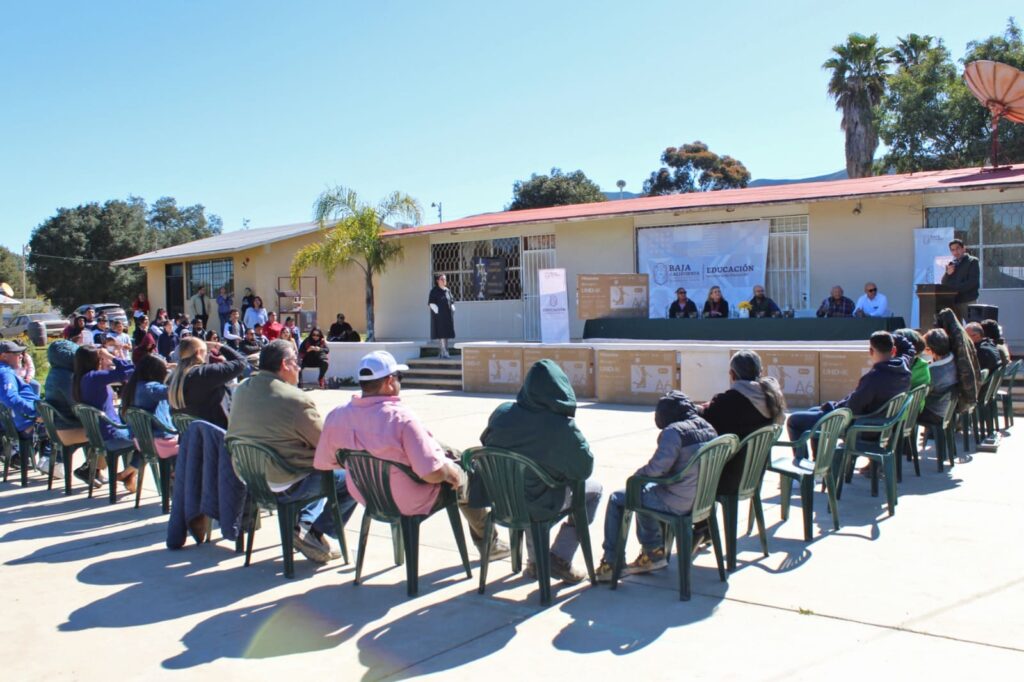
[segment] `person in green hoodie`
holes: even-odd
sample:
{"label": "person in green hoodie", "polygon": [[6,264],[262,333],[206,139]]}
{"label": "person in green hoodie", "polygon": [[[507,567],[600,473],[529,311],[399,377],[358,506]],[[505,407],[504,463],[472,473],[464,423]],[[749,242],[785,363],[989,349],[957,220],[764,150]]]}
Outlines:
{"label": "person in green hoodie", "polygon": [[[525,484],[530,510],[540,516],[567,509],[572,502],[569,483],[585,480],[585,504],[588,522],[593,522],[602,492],[599,482],[588,480],[593,470],[593,458],[586,439],[575,424],[576,397],[568,377],[555,362],[545,359],[534,364],[529,371],[515,402],[502,403],[492,414],[480,439],[483,445],[507,449],[532,459],[552,477],[567,487],[550,489],[534,476],[527,475]],[[579,541],[572,521],[566,521],[558,531],[550,549],[552,576],[568,583],[579,583],[586,577],[586,573],[571,564]],[[531,538],[527,536],[528,563],[524,573],[528,578],[537,576]]]}

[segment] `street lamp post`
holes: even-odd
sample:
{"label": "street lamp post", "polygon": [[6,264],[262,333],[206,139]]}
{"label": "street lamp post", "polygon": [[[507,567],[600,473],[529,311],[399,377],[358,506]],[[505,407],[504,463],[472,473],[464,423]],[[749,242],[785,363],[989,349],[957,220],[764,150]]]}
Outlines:
{"label": "street lamp post", "polygon": [[30,245],[24,244],[22,250],[22,300],[27,299],[27,257],[31,250]]}
{"label": "street lamp post", "polygon": [[443,221],[442,202],[432,202],[431,207],[433,208],[437,208],[438,214],[438,219],[439,223]]}

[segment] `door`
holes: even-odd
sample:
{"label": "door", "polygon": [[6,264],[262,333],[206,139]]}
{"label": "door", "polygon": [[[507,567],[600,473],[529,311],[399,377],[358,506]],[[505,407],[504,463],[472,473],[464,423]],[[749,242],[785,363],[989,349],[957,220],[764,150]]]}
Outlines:
{"label": "door", "polygon": [[165,306],[168,314],[172,317],[176,314],[185,312],[184,286],[184,267],[183,263],[172,263],[165,266]]}
{"label": "door", "polygon": [[540,322],[539,277],[539,270],[557,267],[556,260],[555,235],[546,235],[523,237],[522,263],[522,286],[524,306],[524,339],[528,341],[539,341],[541,337]]}

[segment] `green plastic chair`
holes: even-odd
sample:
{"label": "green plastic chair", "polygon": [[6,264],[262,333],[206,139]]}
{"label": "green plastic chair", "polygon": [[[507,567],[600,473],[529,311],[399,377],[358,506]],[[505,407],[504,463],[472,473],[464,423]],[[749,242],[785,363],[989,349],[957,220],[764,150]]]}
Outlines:
{"label": "green plastic chair", "polygon": [[[910,397],[905,393],[895,396],[873,414],[856,418],[847,430],[842,451],[847,483],[851,480],[857,456],[867,457],[870,461],[871,469],[871,497],[878,497],[878,476],[881,467],[886,481],[888,512],[890,516],[894,515],[897,502],[896,462],[899,456],[899,446],[903,424],[910,406]],[[843,484],[840,480],[837,492],[837,499],[841,499]],[[877,440],[868,440],[863,437],[869,434],[877,435]]]}
{"label": "green plastic chair", "polygon": [[[551,601],[550,532],[552,527],[566,517],[572,517],[591,583],[596,583],[588,521],[585,506],[585,481],[560,483],[529,457],[505,449],[493,447],[475,447],[464,450],[463,461],[466,468],[480,476],[491,506],[486,518],[484,538],[493,537],[495,524],[509,529],[511,539],[513,572],[518,573],[522,567],[522,540],[525,532],[530,531],[535,554],[534,558],[541,602],[544,606]],[[546,517],[535,517],[530,512],[525,483],[528,474],[535,476],[549,489],[571,489],[571,506]],[[489,563],[491,543],[485,542],[481,560],[479,594],[485,593]]]}
{"label": "green plastic chair", "polygon": [[128,423],[129,429],[138,443],[142,457],[142,465],[139,470],[138,484],[136,495],[136,509],[140,502],[145,465],[149,464],[161,495],[162,513],[168,515],[170,508],[170,482],[172,469],[177,457],[165,458],[159,457],[156,449],[153,428],[154,423],[164,431],[175,432],[173,428],[163,423],[153,414],[143,409],[135,407],[128,407],[125,412],[125,418]]}
{"label": "green plastic chair", "polygon": [[956,437],[956,421],[957,399],[955,386],[950,389],[950,398],[943,416],[941,425],[919,422],[924,429],[924,437],[926,442],[929,438],[935,441],[935,446],[937,465],[937,470],[941,473],[944,469],[944,460],[948,459],[950,469],[954,466],[954,458],[957,454]]}
{"label": "green plastic chair", "polygon": [[[721,541],[715,510],[717,486],[725,464],[738,450],[740,440],[734,435],[728,433],[704,444],[681,471],[672,476],[666,477],[631,476],[626,483],[626,502],[615,552],[615,561],[611,583],[612,590],[616,589],[625,559],[625,546],[633,513],[649,516],[661,522],[665,536],[666,558],[669,559],[672,537],[676,540],[680,600],[687,601],[691,598],[691,581],[693,525],[702,521],[708,523],[721,582],[726,580]],[[691,512],[683,514],[656,511],[642,507],[642,491],[647,484],[670,485],[680,482],[692,467],[699,467],[696,495]]]}
{"label": "green plastic chair", "polygon": [[767,538],[760,491],[770,453],[782,433],[782,426],[773,424],[754,431],[740,441],[735,456],[745,451],[745,461],[737,493],[729,495],[717,495],[717,502],[722,505],[727,563],[727,569],[730,573],[736,569],[738,514],[739,501],[750,500],[751,510],[750,519],[756,519],[761,547],[764,556],[768,556]]}
{"label": "green plastic chair", "polygon": [[[854,417],[848,408],[840,408],[827,413],[817,421],[813,427],[794,441],[779,441],[775,445],[793,448],[794,458],[783,457],[769,462],[767,470],[780,475],[781,489],[781,513],[783,521],[788,519],[793,482],[798,482],[800,489],[805,542],[812,540],[813,496],[816,477],[820,477],[828,497],[828,505],[832,518],[834,530],[838,531],[840,527],[838,504],[838,490],[842,473],[836,462],[841,462],[841,457],[837,457],[839,441]],[[806,456],[808,441],[816,440],[815,457],[812,462]]]}
{"label": "green plastic chair", "polygon": [[[255,532],[258,524],[259,509],[276,511],[278,519],[281,538],[285,578],[294,578],[294,530],[300,510],[313,501],[325,497],[332,510],[344,565],[349,561],[343,521],[338,501],[333,475],[328,471],[298,469],[285,462],[276,451],[265,445],[234,437],[226,437],[226,444],[235,471],[246,487],[246,509],[245,514],[248,518],[247,534],[245,566],[250,566]],[[281,502],[269,486],[266,475],[270,463],[290,474],[298,475],[304,473],[321,476],[322,484],[321,491],[306,498],[289,502]]]}
{"label": "green plastic chair", "polygon": [[55,466],[58,459],[64,463],[65,472],[64,479],[65,495],[70,495],[72,491],[73,465],[73,452],[79,448],[88,448],[88,441],[75,443],[65,446],[59,438],[57,424],[58,414],[56,408],[44,401],[38,401],[37,410],[42,419],[51,444],[51,455],[48,473],[48,490],[52,490]]}
{"label": "green plastic chair", "polygon": [[179,435],[184,434],[188,429],[189,425],[193,422],[198,420],[198,418],[190,414],[178,412],[179,413],[172,413],[171,418],[174,429]]}
{"label": "green plastic chair", "polygon": [[397,546],[399,537],[405,555],[407,594],[414,597],[418,592],[419,529],[422,522],[442,509],[446,509],[467,578],[472,578],[467,547],[458,508],[456,493],[450,486],[444,485],[440,487],[438,503],[430,513],[422,515],[402,515],[392,495],[390,481],[394,472],[399,472],[417,482],[424,483],[408,466],[375,457],[364,451],[340,450],[335,454],[339,465],[345,468],[349,479],[364,499],[364,512],[360,532],[354,584],[358,585],[362,577],[362,571],[371,520],[387,523],[392,527],[392,537],[395,544],[395,565],[402,564],[402,554]]}
{"label": "green plastic chair", "polygon": [[918,425],[918,419],[924,407],[925,399],[930,389],[930,385],[926,384],[911,389],[907,394],[909,402],[905,419],[901,431],[899,452],[901,456],[897,456],[896,462],[897,466],[896,472],[897,482],[902,482],[902,456],[913,462],[916,476],[920,476],[919,454],[917,445]]}
{"label": "green plastic chair", "polygon": [[[107,449],[101,432],[101,423],[106,423],[118,429],[126,429],[128,426],[113,421],[102,411],[89,405],[79,403],[74,405],[72,409],[85,430],[89,443],[88,454],[89,470],[89,487],[88,496],[92,498],[93,488],[98,458],[102,456],[106,459],[108,471],[109,500],[110,504],[116,503],[118,458],[123,458],[126,466],[135,450],[134,446],[124,448],[112,451]],[[137,504],[141,485],[139,485],[136,492]],[[141,467],[139,483],[141,484]]]}
{"label": "green plastic chair", "polygon": [[27,486],[29,469],[34,466],[34,444],[31,436],[26,437],[17,430],[12,412],[6,405],[0,405],[0,425],[3,429],[0,433],[3,443],[4,469],[3,480],[6,484],[8,478],[9,470],[14,454],[15,445],[17,445],[21,460],[20,469],[21,487]]}
{"label": "green plastic chair", "polygon": [[979,427],[983,438],[995,437],[998,427],[998,407],[996,398],[1008,366],[1004,365],[997,368],[992,373],[979,396],[977,415]]}
{"label": "green plastic chair", "polygon": [[1019,359],[1007,366],[1004,376],[1003,386],[997,392],[997,398],[1001,401],[1002,405],[1004,424],[1004,428],[1008,428],[1013,425],[1014,421],[1013,406],[1013,389],[1023,361]]}
{"label": "green plastic chair", "polygon": [[980,397],[984,394],[985,382],[987,381],[989,374],[988,370],[981,369],[978,382],[979,388],[978,397],[979,401],[969,405],[965,405],[961,402],[958,403],[959,416],[959,427],[963,435],[963,446],[965,454],[969,452],[969,433],[972,432],[976,445],[981,442],[981,437],[979,429],[979,422],[977,412],[980,407]]}

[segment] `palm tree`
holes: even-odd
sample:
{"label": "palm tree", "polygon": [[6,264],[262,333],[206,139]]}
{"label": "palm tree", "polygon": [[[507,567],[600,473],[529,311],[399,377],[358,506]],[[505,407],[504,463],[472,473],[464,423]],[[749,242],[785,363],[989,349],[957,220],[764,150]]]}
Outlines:
{"label": "palm tree", "polygon": [[873,158],[878,145],[878,132],[876,118],[876,109],[880,104],[885,91],[886,69],[889,62],[890,50],[879,46],[877,33],[867,36],[857,33],[852,33],[845,44],[837,45],[832,48],[834,55],[823,64],[823,68],[833,70],[828,87],[829,95],[835,99],[837,109],[842,112],[841,128],[845,133],[845,148],[848,176],[852,178],[866,177],[871,174]]}
{"label": "palm tree", "polygon": [[360,202],[356,193],[348,188],[338,186],[321,193],[314,206],[315,219],[320,225],[322,237],[320,241],[308,245],[299,250],[293,258],[290,271],[293,286],[297,286],[300,277],[308,268],[319,267],[330,282],[338,268],[354,264],[363,271],[365,279],[365,298],[368,342],[375,340],[373,275],[385,272],[388,263],[401,257],[402,248],[398,240],[385,238],[386,221],[396,218],[404,218],[418,225],[422,220],[421,207],[414,198],[399,192],[393,192],[375,207]]}
{"label": "palm tree", "polygon": [[[920,65],[924,60],[928,53],[932,49],[935,38],[929,35],[921,35],[914,33],[910,33],[906,37],[898,38],[896,47],[891,50],[891,61],[901,68],[909,68]],[[943,40],[939,39],[936,48],[944,50]]]}

